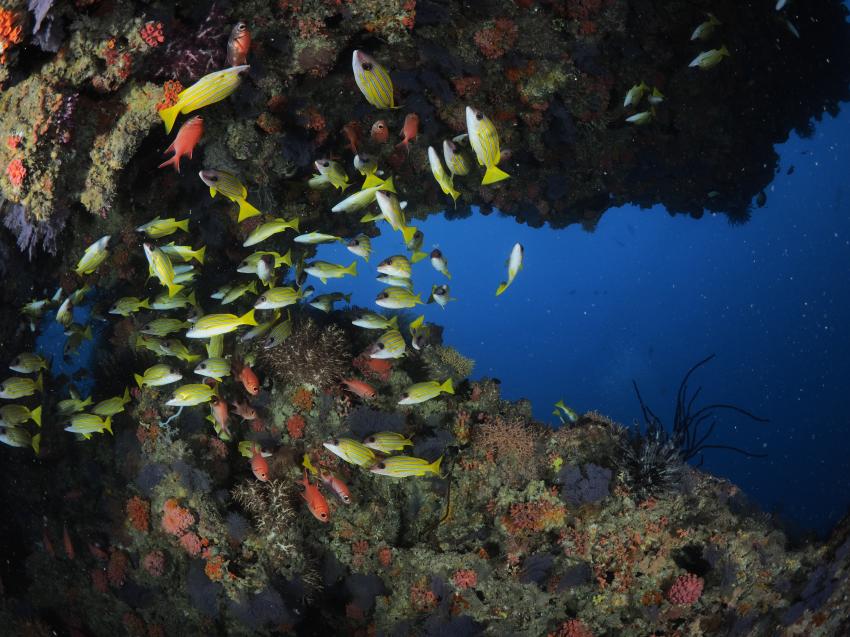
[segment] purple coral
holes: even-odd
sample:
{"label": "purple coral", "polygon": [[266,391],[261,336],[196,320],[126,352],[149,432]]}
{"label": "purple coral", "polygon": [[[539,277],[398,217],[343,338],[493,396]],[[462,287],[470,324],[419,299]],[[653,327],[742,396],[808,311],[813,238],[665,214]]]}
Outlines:
{"label": "purple coral", "polygon": [[32,218],[26,207],[21,204],[11,204],[3,217],[3,224],[16,236],[18,248],[32,260],[38,247],[54,256],[57,254],[59,234],[64,230],[69,210],[56,208],[50,218],[42,221]]}
{"label": "purple coral", "polygon": [[691,573],[678,576],[668,591],[667,598],[674,605],[690,606],[698,601],[703,591],[704,581],[696,575]]}
{"label": "purple coral", "polygon": [[600,501],[610,495],[610,483],[612,476],[612,470],[590,463],[580,467],[566,464],[558,473],[557,480],[562,486],[562,498],[569,504],[573,506]]}
{"label": "purple coral", "polygon": [[185,87],[196,81],[202,76],[225,67],[226,44],[229,34],[229,22],[226,14],[218,5],[213,5],[204,20],[195,31],[185,25],[178,24],[169,29],[170,35],[167,45],[157,47],[153,64],[156,69],[154,76],[157,80],[178,79]]}

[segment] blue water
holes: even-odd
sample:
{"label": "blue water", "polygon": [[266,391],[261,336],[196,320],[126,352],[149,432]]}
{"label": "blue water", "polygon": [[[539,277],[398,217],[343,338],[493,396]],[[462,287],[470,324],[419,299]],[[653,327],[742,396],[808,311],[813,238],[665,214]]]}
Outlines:
{"label": "blue water", "polygon": [[[597,410],[627,425],[641,415],[630,381],[637,380],[646,401],[665,422],[671,422],[677,386],[688,367],[713,352],[718,355],[691,380],[705,401],[733,403],[771,420],[766,425],[724,413],[714,441],[768,454],[768,459],[751,459],[721,451],[707,451],[703,467],[738,484],[761,505],[801,527],[826,532],[847,510],[850,499],[847,452],[850,447],[850,392],[846,391],[850,370],[850,286],[850,194],[844,192],[850,158],[850,118],[845,114],[820,123],[811,139],[792,138],[777,149],[782,159],[777,176],[767,192],[767,203],[743,226],[730,226],[724,215],[707,215],[697,221],[681,214],[671,218],[660,206],[646,211],[629,206],[607,212],[592,234],[575,225],[564,230],[533,229],[496,214],[449,221],[439,214],[415,223],[425,234],[424,250],[439,246],[449,261],[451,294],[458,299],[443,310],[437,305],[418,306],[427,319],[445,326],[444,340],[477,361],[473,376],[501,378],[504,397],[532,399],[536,419],[553,423],[552,406],[559,398],[578,411]],[[360,276],[324,285],[313,279],[318,293],[340,290],[353,293],[352,303],[370,307],[383,286],[374,281],[376,263],[387,256],[404,252],[400,235],[381,222],[382,236],[374,240],[371,263],[358,262]],[[525,246],[525,267],[504,296],[493,295],[506,272],[505,260],[517,240]],[[432,284],[446,281],[425,259],[414,266],[415,290],[427,298]],[[321,246],[318,257],[347,265],[353,259],[343,246]]]}

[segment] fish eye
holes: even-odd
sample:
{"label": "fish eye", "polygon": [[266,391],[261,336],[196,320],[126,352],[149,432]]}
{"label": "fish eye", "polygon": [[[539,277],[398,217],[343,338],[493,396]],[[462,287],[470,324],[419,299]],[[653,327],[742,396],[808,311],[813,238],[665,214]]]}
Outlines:
{"label": "fish eye", "polygon": [[266,296],[264,295],[259,298],[259,302],[264,303],[266,300]]}
{"label": "fish eye", "polygon": [[479,111],[475,113],[476,119],[480,121],[481,120],[483,119],[483,114]]}
{"label": "fish eye", "polygon": [[423,236],[423,233],[419,230],[417,230],[414,234],[414,238],[419,238]]}
{"label": "fish eye", "polygon": [[377,345],[378,349],[384,349],[385,347],[384,343],[379,342]]}
{"label": "fish eye", "polygon": [[323,512],[319,514],[322,520],[327,519],[327,513]]}
{"label": "fish eye", "polygon": [[209,178],[211,181],[216,182],[218,181],[218,176],[213,174]]}
{"label": "fish eye", "polygon": [[343,502],[347,504],[351,503],[350,502],[350,498],[346,495],[343,495],[342,498]]}
{"label": "fish eye", "polygon": [[336,438],[332,438],[331,440],[331,444],[333,445],[337,445],[339,444],[339,440]]}
{"label": "fish eye", "polygon": [[385,463],[381,462],[377,464],[377,467],[380,469],[385,469],[386,467]]}
{"label": "fish eye", "polygon": [[330,163],[329,161],[323,161],[325,162],[321,162],[321,165],[325,167],[329,167]]}
{"label": "fish eye", "polygon": [[203,363],[199,365],[199,369],[206,369],[206,365],[207,364]]}
{"label": "fish eye", "polygon": [[367,441],[371,443],[374,443],[376,440],[375,436],[371,436],[369,437],[368,437]]}
{"label": "fish eye", "polygon": [[373,65],[369,62],[365,62],[362,64],[362,68],[367,71],[371,70],[373,67]]}
{"label": "fish eye", "polygon": [[237,29],[241,31],[244,31],[247,27],[247,25],[243,22],[241,22],[237,24]]}
{"label": "fish eye", "polygon": [[372,158],[367,154],[362,154],[360,157],[361,161],[368,161]]}

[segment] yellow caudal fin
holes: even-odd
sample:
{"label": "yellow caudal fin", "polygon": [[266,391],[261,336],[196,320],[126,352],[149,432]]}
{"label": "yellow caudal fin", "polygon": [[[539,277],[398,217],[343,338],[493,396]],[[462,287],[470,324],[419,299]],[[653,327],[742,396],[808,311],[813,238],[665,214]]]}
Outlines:
{"label": "yellow caudal fin", "polygon": [[369,173],[366,177],[361,187],[361,190],[382,185],[386,182],[373,173]]}
{"label": "yellow caudal fin", "polygon": [[440,388],[441,392],[452,394],[454,394],[454,389],[452,379],[448,378],[445,382],[441,384]]}
{"label": "yellow caudal fin", "polygon": [[496,291],[496,296],[500,295],[507,289],[508,285],[507,283],[503,282],[501,283],[500,283]]}
{"label": "yellow caudal fin", "polygon": [[124,393],[122,397],[122,402],[126,404],[126,403],[130,402],[130,398],[129,389],[128,387],[125,387]]}
{"label": "yellow caudal fin", "polygon": [[188,228],[189,220],[188,218],[186,219],[175,223],[175,227],[184,231],[184,232],[188,232]]}
{"label": "yellow caudal fin", "polygon": [[460,196],[461,193],[452,187],[453,188],[449,188],[448,194],[452,197],[454,203],[454,207],[456,208],[457,200]]}
{"label": "yellow caudal fin", "polygon": [[179,284],[172,283],[172,284],[167,285],[169,297],[170,298],[172,297],[185,287]]}
{"label": "yellow caudal fin", "polygon": [[87,325],[84,331],[83,332],[83,337],[88,340],[92,340],[93,336],[91,328],[91,325]]}
{"label": "yellow caudal fin", "polygon": [[401,232],[402,232],[405,243],[412,241],[413,237],[417,231],[417,228],[412,226],[406,226],[401,228]]}
{"label": "yellow caudal fin", "polygon": [[241,317],[239,319],[240,324],[245,325],[250,325],[254,326],[258,325],[254,315],[255,310],[253,308]]}
{"label": "yellow caudal fin", "polygon": [[293,230],[297,231],[299,230],[300,218],[297,217],[287,222],[289,228],[293,229]]}
{"label": "yellow caudal fin", "polygon": [[111,416],[107,416],[104,422],[104,429],[107,431],[112,435],[114,435],[113,432],[112,427]]}
{"label": "yellow caudal fin", "polygon": [[366,223],[380,219],[383,215],[379,212],[380,213],[372,214],[368,213],[361,217],[360,222],[362,223]]}
{"label": "yellow caudal fin", "polygon": [[288,266],[292,266],[293,262],[292,261],[292,254],[291,247],[287,252],[281,259],[281,263],[286,265]]}
{"label": "yellow caudal fin", "polygon": [[244,199],[237,200],[239,206],[239,210],[238,221],[240,223],[246,219],[262,214],[260,211]]}
{"label": "yellow caudal fin", "polygon": [[354,276],[356,276],[357,272],[356,266],[357,264],[357,260],[353,261],[349,267],[345,269],[345,272]]}
{"label": "yellow caudal fin", "polygon": [[139,304],[139,308],[150,309],[149,299],[145,297]]}
{"label": "yellow caudal fin", "polygon": [[160,116],[164,122],[167,135],[171,131],[182,106],[179,102],[170,107],[158,111]]}
{"label": "yellow caudal fin", "polygon": [[440,476],[440,467],[443,457],[444,456],[440,456],[437,460],[430,464],[426,467],[426,471],[434,474],[435,475]]}
{"label": "yellow caudal fin", "polygon": [[495,165],[488,167],[482,180],[482,185],[487,185],[509,178],[510,175],[500,169]]}
{"label": "yellow caudal fin", "polygon": [[204,262],[206,246],[202,246],[201,248],[193,252],[191,256],[197,260],[201,264],[205,263]]}
{"label": "yellow caudal fin", "polygon": [[143,384],[144,380],[143,376],[138,374],[134,374],[134,377],[136,381],[139,388],[141,388]]}
{"label": "yellow caudal fin", "polygon": [[31,440],[31,444],[35,454],[38,455],[40,450],[41,437],[41,433],[34,435]]}
{"label": "yellow caudal fin", "polygon": [[39,406],[32,410],[30,414],[32,419],[39,428],[42,424],[41,416],[42,418],[42,408],[43,407]]}
{"label": "yellow caudal fin", "polygon": [[421,299],[421,294],[422,293],[418,294],[414,297],[414,305],[419,304],[424,304],[424,303]]}
{"label": "yellow caudal fin", "polygon": [[[410,330],[414,330],[417,329],[423,325],[425,316],[421,315],[411,322],[409,326]],[[397,319],[397,317],[393,317],[393,319]],[[397,323],[396,325],[395,327],[397,327]]]}
{"label": "yellow caudal fin", "polygon": [[393,182],[393,178],[392,176],[387,179],[383,181],[379,189],[383,191],[389,192],[396,193],[395,187]]}
{"label": "yellow caudal fin", "polygon": [[416,263],[420,261],[426,257],[427,253],[419,251],[415,251],[412,255],[411,257],[411,261],[412,263]]}
{"label": "yellow caudal fin", "polygon": [[36,389],[41,393],[43,394],[44,393],[43,384],[43,374],[40,372],[35,384]]}

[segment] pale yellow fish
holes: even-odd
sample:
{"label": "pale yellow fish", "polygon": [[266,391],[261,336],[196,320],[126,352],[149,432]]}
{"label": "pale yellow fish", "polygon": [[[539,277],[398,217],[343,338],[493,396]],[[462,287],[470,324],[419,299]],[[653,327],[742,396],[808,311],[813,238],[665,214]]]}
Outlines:
{"label": "pale yellow fish", "polygon": [[83,410],[92,403],[92,397],[90,396],[83,400],[81,400],[78,394],[72,389],[69,391],[71,398],[61,400],[57,404],[57,414],[61,416],[68,416]]}
{"label": "pale yellow fish", "polygon": [[386,476],[399,478],[417,476],[421,477],[429,474],[440,477],[440,465],[442,460],[442,456],[435,461],[431,463],[424,459],[401,455],[382,459],[370,467],[370,471],[377,474]]}
{"label": "pale yellow fish", "polygon": [[454,394],[454,390],[451,378],[440,384],[438,381],[430,381],[414,384],[407,388],[403,393],[398,403],[400,405],[408,405],[421,403],[436,397],[442,393]]}
{"label": "pale yellow fish", "polygon": [[33,436],[26,429],[18,427],[10,427],[0,432],[0,443],[13,447],[23,448],[31,446],[37,455],[39,452],[41,437],[40,433]]}
{"label": "pale yellow fish", "polygon": [[368,355],[372,358],[379,359],[396,359],[404,356],[406,349],[406,344],[402,335],[398,330],[392,329],[384,333],[367,351]]}
{"label": "pale yellow fish", "polygon": [[103,418],[93,414],[85,413],[71,415],[70,424],[63,430],[73,433],[81,434],[84,438],[89,439],[92,434],[107,431],[112,434],[111,416],[107,416]]}
{"label": "pale yellow fish", "polygon": [[173,318],[159,318],[151,321],[144,326],[140,331],[141,333],[157,337],[164,337],[170,334],[191,326],[188,322]]}
{"label": "pale yellow fish", "polygon": [[179,113],[186,114],[217,102],[224,99],[234,92],[241,82],[241,76],[251,68],[247,65],[241,65],[214,72],[205,76],[178,94],[177,101],[173,106],[158,111],[165,125],[166,133],[170,132]]}
{"label": "pale yellow fish", "polygon": [[395,101],[394,89],[393,84],[388,72],[371,55],[359,50],[354,50],[352,58],[352,66],[356,84],[368,102],[373,106],[380,109],[397,108]]}
{"label": "pale yellow fish", "polygon": [[102,416],[113,416],[124,411],[126,404],[130,402],[129,388],[125,388],[123,396],[116,396],[97,403],[91,410],[91,413]]}
{"label": "pale yellow fish", "polygon": [[309,182],[310,188],[319,188],[326,184],[330,184],[339,189],[344,190],[351,185],[347,174],[341,163],[328,159],[319,159],[314,162],[314,166],[318,170],[319,174],[312,177]]}
{"label": "pale yellow fish", "polygon": [[452,179],[446,171],[436,150],[433,146],[428,146],[428,153],[429,163],[433,175],[438,184],[441,188],[443,193],[451,196],[456,208],[456,202],[461,193],[455,189],[453,185]]}
{"label": "pale yellow fish", "polygon": [[177,245],[172,242],[161,247],[161,249],[173,262],[177,260],[187,262],[194,259],[200,264],[204,264],[206,245],[196,249],[192,249],[192,247],[187,245]]}
{"label": "pale yellow fish", "polygon": [[401,203],[399,202],[397,197],[393,194],[382,191],[377,191],[376,197],[383,217],[390,225],[394,229],[402,232],[405,243],[411,241],[417,230],[414,226],[407,226]]}
{"label": "pale yellow fish", "polygon": [[451,140],[444,140],[443,145],[443,154],[446,166],[453,175],[462,176],[467,175],[470,170],[469,162],[456,143]]}
{"label": "pale yellow fish", "polygon": [[178,381],[182,379],[182,375],[179,370],[172,366],[160,363],[147,368],[142,375],[133,374],[139,388],[144,385],[153,386],[160,386],[169,384]]}
{"label": "pale yellow fish", "polygon": [[730,55],[729,51],[725,45],[718,49],[712,49],[702,52],[698,55],[689,63],[689,67],[698,67],[703,70],[707,70],[714,67],[721,62],[724,57],[728,57]]}
{"label": "pale yellow fish", "polygon": [[364,438],[363,444],[372,449],[385,454],[388,454],[394,451],[403,451],[406,446],[413,446],[413,442],[402,434],[395,432],[388,432],[378,432]]}
{"label": "pale yellow fish", "polygon": [[168,289],[169,297],[172,297],[185,287],[174,282],[175,275],[173,266],[168,256],[164,254],[161,250],[150,243],[145,243],[143,247],[149,264],[149,271],[151,275],[156,276],[160,283]]}
{"label": "pale yellow fish", "polygon": [[501,295],[514,280],[516,276],[523,266],[524,252],[523,246],[517,242],[513,247],[508,260],[508,280],[499,284],[496,292],[496,296]]}
{"label": "pale yellow fish", "polygon": [[0,383],[0,398],[8,400],[14,400],[32,395],[38,392],[44,394],[43,383],[43,378],[41,372],[36,380],[26,377],[9,377]]}
{"label": "pale yellow fish", "polygon": [[139,299],[138,297],[123,297],[117,300],[110,309],[108,313],[127,317],[143,309],[150,309],[151,307],[147,298],[143,299]]}
{"label": "pale yellow fish", "polygon": [[87,248],[77,264],[75,271],[78,275],[91,274],[104,262],[108,255],[107,247],[110,239],[110,235],[105,235]]}
{"label": "pale yellow fish", "polygon": [[32,410],[23,405],[13,404],[10,404],[0,407],[0,425],[5,426],[16,426],[24,424],[30,420],[36,423],[37,427],[41,427],[42,407],[38,406]]}
{"label": "pale yellow fish", "polygon": [[219,193],[239,205],[238,220],[241,224],[243,220],[262,214],[259,210],[246,201],[247,189],[236,176],[224,171],[208,169],[199,172],[200,179],[209,187],[210,196],[214,197]]}
{"label": "pale yellow fish", "polygon": [[172,398],[165,403],[166,405],[179,407],[188,406],[192,406],[207,402],[215,395],[214,389],[208,385],[204,384],[187,384],[179,387],[173,393]]}
{"label": "pale yellow fish", "polygon": [[265,256],[270,256],[274,258],[274,267],[277,268],[283,265],[292,266],[292,255],[290,249],[284,256],[274,251],[256,251],[241,261],[237,269],[237,272],[249,274],[255,274],[258,262]]}
{"label": "pale yellow fish", "polygon": [[500,145],[498,132],[490,119],[480,111],[466,106],[466,119],[469,141],[477,157],[479,164],[485,167],[486,171],[481,183],[485,185],[497,182],[509,178],[508,174],[497,167],[501,157]]}
{"label": "pale yellow fish", "polygon": [[269,333],[266,339],[264,339],[263,346],[264,349],[270,349],[280,344],[291,335],[293,327],[291,316],[288,314],[287,319],[274,327]]}
{"label": "pale yellow fish", "polygon": [[29,352],[23,352],[15,357],[9,364],[9,368],[13,371],[25,374],[35,373],[40,370],[48,368],[48,363],[45,358],[37,354]]}
{"label": "pale yellow fish", "polygon": [[326,283],[329,278],[341,278],[347,275],[356,276],[357,272],[356,268],[357,262],[353,262],[347,267],[323,261],[314,261],[307,264],[304,269],[304,272],[317,278],[323,283]]}
{"label": "pale yellow fish", "polygon": [[374,202],[379,191],[383,191],[396,193],[392,177],[391,177],[381,183],[374,186],[366,187],[342,200],[331,209],[332,212],[355,212],[361,210]]}
{"label": "pale yellow fish", "polygon": [[378,314],[370,312],[365,312],[358,318],[351,321],[353,325],[367,329],[398,329],[398,317],[394,316],[388,319]]}
{"label": "pale yellow fish", "polygon": [[276,310],[291,305],[295,305],[304,295],[302,290],[291,287],[283,288],[270,288],[261,294],[254,305],[254,309],[259,310]]}
{"label": "pale yellow fish", "polygon": [[230,288],[221,300],[222,305],[231,304],[243,296],[248,293],[257,294],[257,282],[255,281],[248,282],[236,285]]}
{"label": "pale yellow fish", "polygon": [[166,291],[157,296],[151,304],[151,309],[162,311],[187,307],[188,305],[197,306],[197,302],[195,292],[191,290],[188,294],[184,291],[173,296],[169,296]]}
{"label": "pale yellow fish", "polygon": [[56,321],[66,327],[72,323],[73,319],[73,306],[72,299],[68,296],[58,308],[56,316]]}
{"label": "pale yellow fish", "polygon": [[216,335],[229,333],[245,325],[251,325],[256,326],[257,322],[254,316],[254,309],[250,309],[246,314],[239,316],[232,314],[212,314],[201,317],[185,335],[189,338],[208,338]]}
{"label": "pale yellow fish", "polygon": [[368,263],[372,251],[370,238],[364,234],[359,234],[354,238],[346,242],[346,248],[354,254],[363,258]]}
{"label": "pale yellow fish", "polygon": [[624,108],[633,105],[637,105],[642,100],[643,96],[649,89],[649,87],[642,80],[640,83],[631,87],[625,96],[623,104]]}
{"label": "pale yellow fish", "polygon": [[335,438],[330,441],[323,443],[323,446],[346,462],[359,466],[366,467],[370,466],[375,462],[376,458],[374,451],[358,441],[348,438]]}
{"label": "pale yellow fish", "polygon": [[375,303],[380,306],[389,309],[400,309],[411,308],[418,304],[424,304],[419,294],[414,295],[411,290],[397,286],[392,286],[385,289],[377,295]]}
{"label": "pale yellow fish", "polygon": [[380,262],[376,268],[379,273],[385,274],[391,277],[399,277],[405,279],[410,279],[412,272],[410,261],[403,255],[393,255]]}
{"label": "pale yellow fish", "polygon": [[269,222],[263,224],[253,230],[243,243],[243,247],[249,247],[257,244],[267,239],[275,234],[282,232],[288,229],[298,230],[300,221],[297,217],[290,220],[286,220],[282,218],[276,218]]}
{"label": "pale yellow fish", "polygon": [[190,363],[200,360],[201,356],[200,354],[192,354],[184,343],[178,339],[168,339],[162,343],[162,348],[165,355],[173,356]]}
{"label": "pale yellow fish", "polygon": [[293,240],[294,242],[304,244],[313,245],[338,241],[343,241],[340,237],[334,235],[330,235],[318,232],[310,232],[310,233],[298,235]]}
{"label": "pale yellow fish", "polygon": [[217,380],[221,380],[222,378],[231,374],[231,364],[226,358],[209,358],[200,362],[194,369],[195,373],[207,377]]}
{"label": "pale yellow fish", "polygon": [[151,238],[158,239],[172,234],[180,230],[188,232],[189,219],[178,220],[174,218],[163,219],[158,216],[151,221],[136,228],[136,232],[142,232]]}

